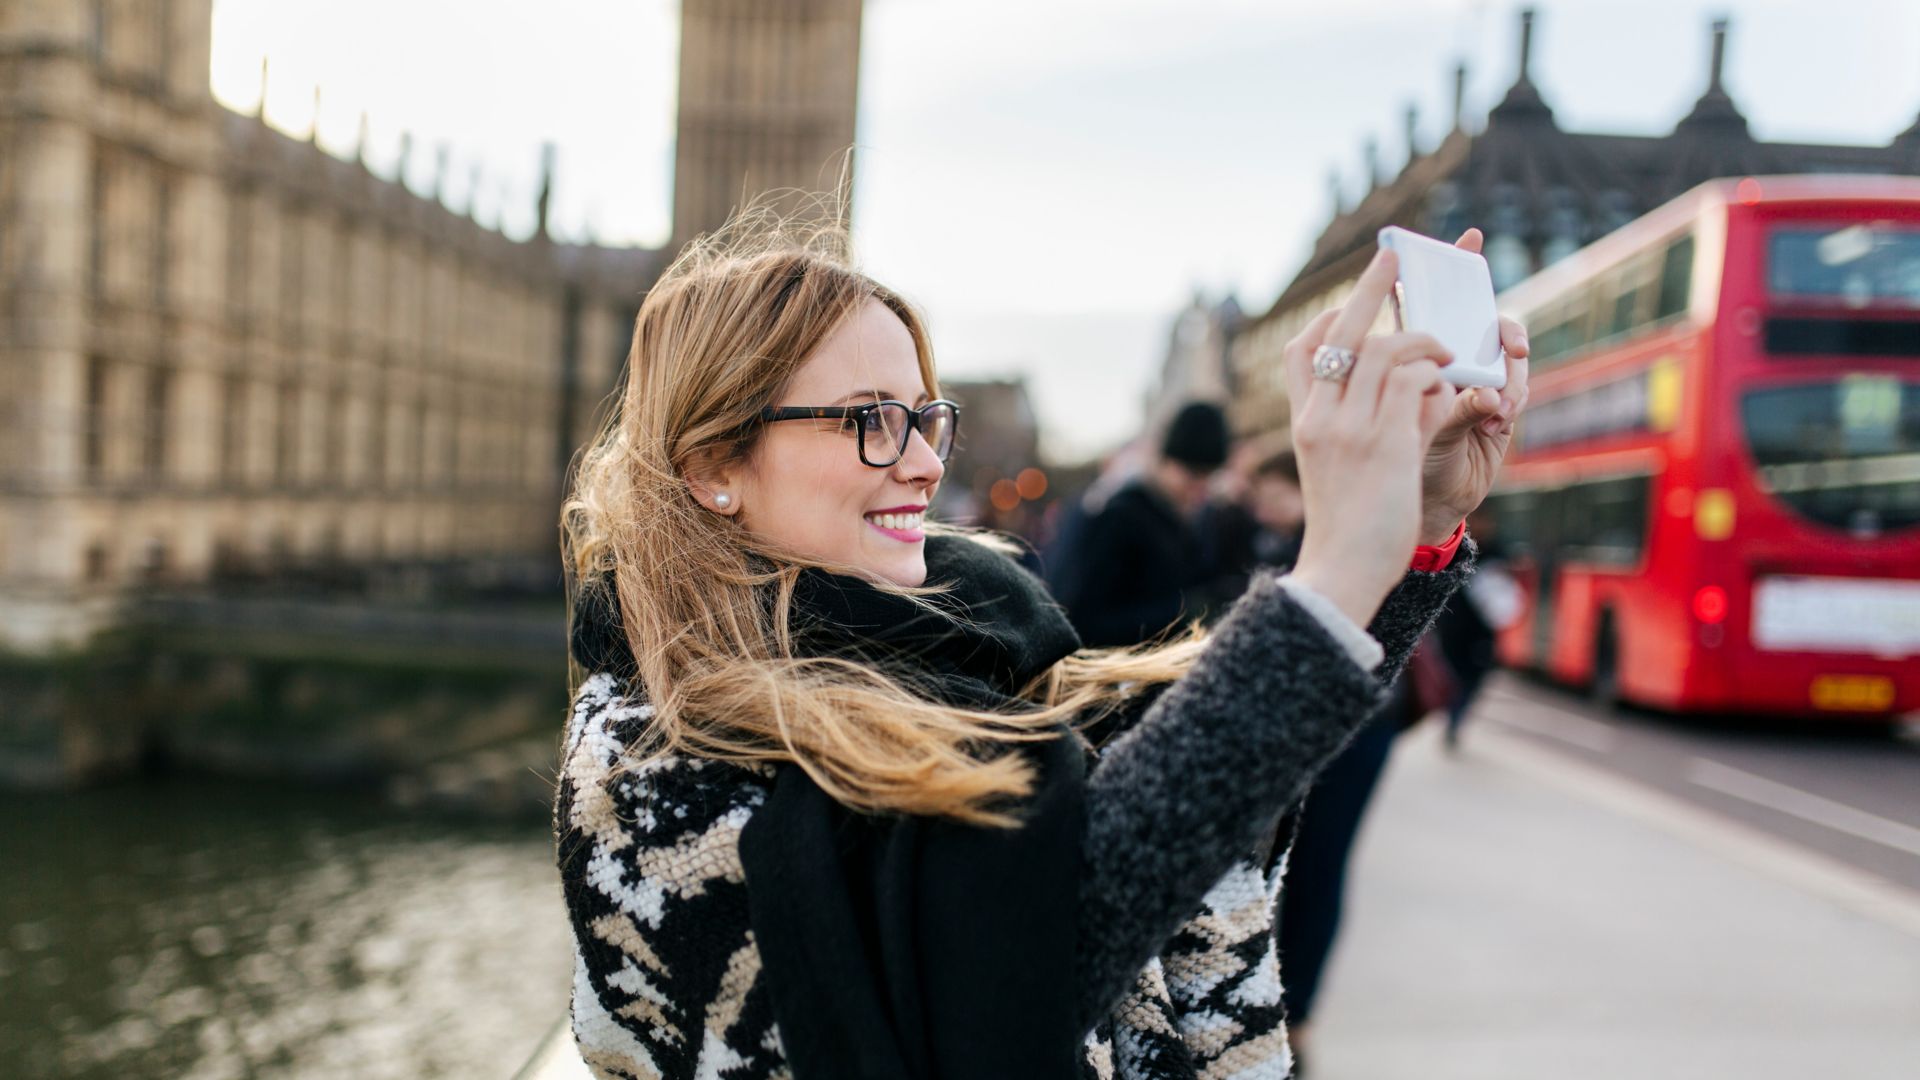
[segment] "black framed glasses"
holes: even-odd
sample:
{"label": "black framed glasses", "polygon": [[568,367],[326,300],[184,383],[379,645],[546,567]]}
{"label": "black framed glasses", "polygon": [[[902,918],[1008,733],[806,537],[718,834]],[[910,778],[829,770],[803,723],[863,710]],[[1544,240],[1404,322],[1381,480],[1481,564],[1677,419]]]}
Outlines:
{"label": "black framed glasses", "polygon": [[844,429],[860,435],[856,443],[861,462],[870,467],[883,468],[896,464],[904,454],[911,435],[917,429],[942,462],[947,460],[953,447],[959,421],[959,405],[941,398],[916,408],[898,400],[886,400],[848,406],[783,406],[762,408],[759,419],[766,422],[831,419],[844,421]]}

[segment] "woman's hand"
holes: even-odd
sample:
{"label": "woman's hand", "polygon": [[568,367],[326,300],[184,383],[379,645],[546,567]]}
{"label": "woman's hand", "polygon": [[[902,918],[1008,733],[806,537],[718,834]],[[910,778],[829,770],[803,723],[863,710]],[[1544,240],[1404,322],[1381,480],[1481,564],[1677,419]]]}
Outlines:
{"label": "woman's hand", "polygon": [[[1528,393],[1529,351],[1526,331],[1516,321],[1500,318],[1500,336],[1507,367],[1507,384],[1500,392],[1487,387],[1450,390],[1449,416],[1428,451],[1423,471],[1423,501],[1419,543],[1433,545],[1444,543],[1463,519],[1480,504],[1492,486],[1510,444],[1514,422],[1526,403]],[[1468,229],[1455,246],[1478,254],[1484,240],[1479,229]]]}
{"label": "woman's hand", "polygon": [[[1388,592],[1404,574],[1423,523],[1422,462],[1438,434],[1453,420],[1459,407],[1454,390],[1441,379],[1440,366],[1452,359],[1438,341],[1425,334],[1366,335],[1395,280],[1398,265],[1392,252],[1382,251],[1368,264],[1345,307],[1320,314],[1283,352],[1307,525],[1294,576],[1332,601],[1359,625],[1367,625]],[[1355,351],[1357,360],[1343,382],[1313,376],[1313,356],[1322,344]]]}

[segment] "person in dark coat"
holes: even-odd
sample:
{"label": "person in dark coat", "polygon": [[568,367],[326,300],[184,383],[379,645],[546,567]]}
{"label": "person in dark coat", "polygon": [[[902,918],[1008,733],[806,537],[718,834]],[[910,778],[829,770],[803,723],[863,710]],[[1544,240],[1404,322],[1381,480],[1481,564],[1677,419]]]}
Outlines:
{"label": "person in dark coat", "polygon": [[1230,600],[1231,595],[1217,595],[1193,518],[1204,506],[1213,474],[1227,461],[1230,437],[1224,411],[1210,402],[1191,402],[1175,415],[1164,437],[1159,456],[1147,472],[1123,485],[1096,508],[1086,508],[1084,518],[1051,560],[1049,585],[1087,647],[1129,646],[1151,640],[1174,625]]}

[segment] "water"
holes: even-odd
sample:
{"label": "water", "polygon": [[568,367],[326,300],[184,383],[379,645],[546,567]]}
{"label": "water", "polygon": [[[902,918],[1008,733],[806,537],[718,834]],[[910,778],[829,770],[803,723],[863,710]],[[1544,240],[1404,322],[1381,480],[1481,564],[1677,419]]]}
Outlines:
{"label": "water", "polygon": [[185,1078],[510,1076],[565,1009],[571,948],[547,831],[536,821],[514,825],[408,818],[370,797],[262,785],[177,781],[68,795],[0,795],[0,1074],[10,1078],[180,1077]]}

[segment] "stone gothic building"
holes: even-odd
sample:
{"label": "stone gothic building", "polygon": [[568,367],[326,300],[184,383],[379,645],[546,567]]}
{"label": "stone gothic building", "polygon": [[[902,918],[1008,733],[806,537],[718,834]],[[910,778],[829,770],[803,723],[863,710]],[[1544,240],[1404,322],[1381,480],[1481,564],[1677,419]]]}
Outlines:
{"label": "stone gothic building", "polygon": [[1453,128],[1436,147],[1424,151],[1415,143],[1413,110],[1407,116],[1407,160],[1397,176],[1382,176],[1373,144],[1369,143],[1367,190],[1357,205],[1345,206],[1340,183],[1334,182],[1335,214],[1315,243],[1305,264],[1268,310],[1248,321],[1233,342],[1231,363],[1241,390],[1233,405],[1236,428],[1249,431],[1283,428],[1288,416],[1279,353],[1315,313],[1342,302],[1375,249],[1378,229],[1392,224],[1451,240],[1471,225],[1483,228],[1486,255],[1496,288],[1504,288],[1709,179],[1728,176],[1803,173],[1920,174],[1920,121],[1880,147],[1763,142],[1756,140],[1722,81],[1727,22],[1713,23],[1707,86],[1691,111],[1664,137],[1571,132],[1560,128],[1531,78],[1532,10],[1521,12],[1517,78],[1478,132],[1468,133],[1461,107],[1465,68],[1457,69]]}
{"label": "stone gothic building", "polygon": [[[190,584],[305,569],[554,564],[558,503],[568,459],[596,428],[625,356],[634,311],[669,251],[562,244],[547,238],[545,193],[536,236],[516,242],[368,170],[216,104],[208,86],[211,0],[9,0],[0,6],[0,646],[39,648],[85,638],[138,583]],[[861,0],[684,0],[674,242],[719,224],[734,206],[768,188],[811,187],[837,176],[853,133]]]}

